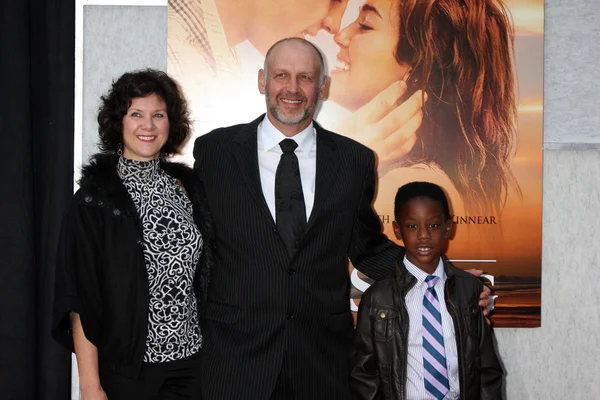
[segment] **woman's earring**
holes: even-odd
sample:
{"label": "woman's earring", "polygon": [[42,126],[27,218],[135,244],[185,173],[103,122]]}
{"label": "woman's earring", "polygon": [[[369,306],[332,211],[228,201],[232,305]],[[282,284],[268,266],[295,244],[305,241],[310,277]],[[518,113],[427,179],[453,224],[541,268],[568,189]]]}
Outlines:
{"label": "woman's earring", "polygon": [[124,156],[123,155],[123,146],[124,145],[120,144],[117,151],[117,155],[120,157]]}

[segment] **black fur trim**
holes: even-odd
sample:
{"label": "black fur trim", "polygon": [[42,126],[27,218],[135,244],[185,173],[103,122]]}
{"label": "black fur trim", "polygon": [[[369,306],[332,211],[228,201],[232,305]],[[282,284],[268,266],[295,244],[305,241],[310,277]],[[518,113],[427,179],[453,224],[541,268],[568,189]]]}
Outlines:
{"label": "black fur trim", "polygon": [[107,208],[115,208],[124,210],[132,215],[136,215],[136,209],[130,197],[117,172],[117,156],[102,154],[97,154],[91,157],[89,164],[82,167],[82,175],[79,181],[80,188],[85,195],[91,196],[93,200],[92,204],[97,204],[100,199]]}

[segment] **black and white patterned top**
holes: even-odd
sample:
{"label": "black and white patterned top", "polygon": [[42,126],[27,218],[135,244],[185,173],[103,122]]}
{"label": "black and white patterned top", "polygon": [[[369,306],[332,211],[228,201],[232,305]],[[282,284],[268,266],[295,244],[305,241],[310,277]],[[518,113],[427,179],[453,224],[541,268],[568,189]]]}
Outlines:
{"label": "black and white patterned top", "polygon": [[145,162],[130,160],[121,156],[118,163],[118,171],[125,186],[134,203],[140,219],[144,242],[144,254],[149,284],[149,303],[148,330],[144,362],[156,363],[172,361],[191,356],[199,350],[202,343],[197,312],[197,302],[194,292],[193,282],[196,269],[202,250],[203,240],[200,232],[193,219],[192,204],[176,180],[164,172],[158,159]]}

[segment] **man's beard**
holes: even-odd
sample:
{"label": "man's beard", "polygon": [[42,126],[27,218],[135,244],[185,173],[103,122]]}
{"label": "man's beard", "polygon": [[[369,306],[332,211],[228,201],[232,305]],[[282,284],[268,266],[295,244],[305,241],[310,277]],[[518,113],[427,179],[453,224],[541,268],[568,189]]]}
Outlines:
{"label": "man's beard", "polygon": [[[289,99],[298,100],[303,102],[307,101],[306,97],[300,94],[293,94],[289,92],[279,93],[276,97],[274,102],[269,94],[267,85],[265,97],[268,109],[275,119],[279,122],[286,125],[295,125],[303,122],[310,118],[312,118],[316,109],[317,102],[307,103],[305,107],[298,112],[297,114],[287,115],[281,111],[280,107],[277,101],[281,96]],[[318,98],[318,88],[315,94],[315,98]]]}

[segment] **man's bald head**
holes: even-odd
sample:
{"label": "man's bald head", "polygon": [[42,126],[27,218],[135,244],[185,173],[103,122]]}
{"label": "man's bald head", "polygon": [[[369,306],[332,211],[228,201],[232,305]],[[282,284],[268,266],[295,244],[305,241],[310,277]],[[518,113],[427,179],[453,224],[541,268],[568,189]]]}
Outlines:
{"label": "man's bald head", "polygon": [[288,38],[285,38],[278,41],[270,47],[266,54],[264,62],[264,70],[266,74],[268,70],[268,64],[272,55],[277,52],[285,50],[285,46],[295,45],[306,46],[311,49],[312,49],[319,63],[319,84],[322,84],[325,74],[325,68],[323,55],[320,51],[315,45],[308,41],[304,39],[296,37],[292,37]]}

